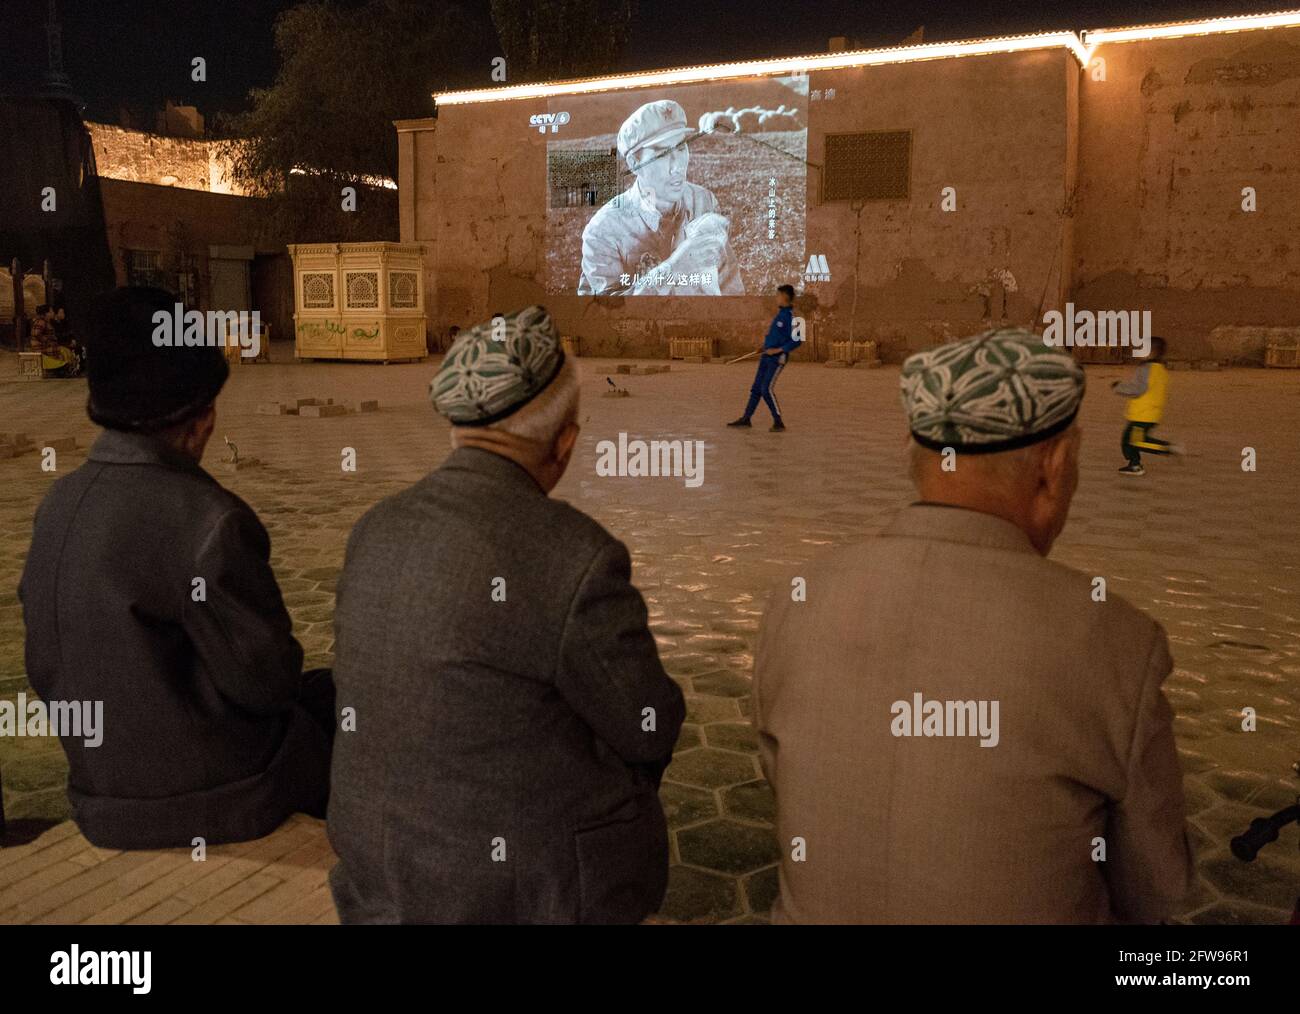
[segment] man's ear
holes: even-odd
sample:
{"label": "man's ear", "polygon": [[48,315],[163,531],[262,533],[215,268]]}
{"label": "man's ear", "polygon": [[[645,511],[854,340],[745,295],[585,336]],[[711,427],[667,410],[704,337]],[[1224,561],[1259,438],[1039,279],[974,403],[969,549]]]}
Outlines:
{"label": "man's ear", "polygon": [[576,443],[577,438],[581,428],[575,420],[566,424],[557,437],[553,449],[554,459],[559,462],[567,461],[571,454]]}
{"label": "man's ear", "polygon": [[1051,495],[1056,495],[1070,483],[1071,463],[1080,435],[1075,426],[1054,440],[1045,448],[1040,461],[1040,467],[1043,484]]}

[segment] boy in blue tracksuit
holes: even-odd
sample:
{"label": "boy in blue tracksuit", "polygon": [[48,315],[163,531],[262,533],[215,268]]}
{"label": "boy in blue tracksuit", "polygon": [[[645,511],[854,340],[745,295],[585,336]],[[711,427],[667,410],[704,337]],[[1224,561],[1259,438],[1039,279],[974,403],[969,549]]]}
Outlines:
{"label": "boy in blue tracksuit", "polygon": [[779,308],[766,334],[749,400],[743,416],[727,425],[733,427],[750,427],[752,416],[761,398],[766,403],[773,417],[772,432],[784,431],[785,427],[774,387],[777,379],[787,361],[789,353],[797,347],[802,337],[797,339],[793,334],[793,287],[787,284],[777,287]]}

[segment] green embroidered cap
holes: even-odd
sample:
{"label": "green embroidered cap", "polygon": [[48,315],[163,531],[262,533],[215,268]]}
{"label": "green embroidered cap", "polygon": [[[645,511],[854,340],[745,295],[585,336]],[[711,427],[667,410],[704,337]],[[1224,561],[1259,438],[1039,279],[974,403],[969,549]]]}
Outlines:
{"label": "green embroidered cap", "polygon": [[519,410],[551,383],[563,365],[564,357],[560,336],[544,306],[534,305],[499,319],[487,320],[458,336],[430,384],[430,399],[435,409],[457,426],[483,426],[499,420]]}
{"label": "green embroidered cap", "polygon": [[901,399],[914,440],[933,451],[951,447],[958,453],[990,453],[1015,449],[1049,438],[1066,429],[1076,417],[1085,389],[1084,371],[1068,352],[1046,346],[1039,335],[1021,328],[998,329],[915,354],[904,361],[900,379]]}

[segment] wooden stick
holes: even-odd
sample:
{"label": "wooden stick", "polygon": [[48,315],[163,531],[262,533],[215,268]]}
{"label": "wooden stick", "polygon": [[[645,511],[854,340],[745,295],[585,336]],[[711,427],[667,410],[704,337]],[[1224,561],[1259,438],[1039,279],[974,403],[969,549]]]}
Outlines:
{"label": "wooden stick", "polygon": [[746,354],[731,360],[724,365],[731,365],[754,357],[762,353],[761,349]]}

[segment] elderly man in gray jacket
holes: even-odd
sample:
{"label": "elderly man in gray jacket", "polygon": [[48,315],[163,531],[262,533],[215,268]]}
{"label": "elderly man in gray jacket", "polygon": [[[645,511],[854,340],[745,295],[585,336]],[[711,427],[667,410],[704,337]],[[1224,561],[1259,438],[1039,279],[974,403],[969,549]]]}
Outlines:
{"label": "elderly man in gray jacket", "polygon": [[60,730],[69,765],[68,788],[73,818],[92,844],[115,849],[191,847],[197,837],[213,844],[263,837],[297,809],[324,816],[333,729],[333,687],[325,670],[302,673],[303,656],[269,562],[270,538],[252,510],[202,469],[200,461],[215,424],[215,400],[229,372],[219,348],[153,345],[156,313],[172,314],[176,298],[157,288],[127,288],[105,297],[89,347],[89,416],[105,428],[85,463],[54,483],[39,509],[19,591],[26,625],[26,661],[30,683],[46,702],[102,703],[102,743]]}
{"label": "elderly man in gray jacket", "polygon": [[1002,330],[914,355],[902,368],[903,397],[913,438],[913,477],[921,496],[877,537],[806,567],[806,602],[777,593],[765,618],[756,660],[755,717],[764,769],[775,790],[782,858],[776,922],[958,923],[1058,923],[1155,922],[1168,917],[1188,884],[1192,867],[1170,708],[1160,688],[1172,667],[1164,630],[1114,594],[1097,595],[1093,578],[1044,559],[1065,522],[1077,481],[1082,371],[1067,353],[1047,348],[1033,333]]}
{"label": "elderly man in gray jacket", "polygon": [[460,335],[431,385],[432,403],[453,422],[451,455],[426,478],[368,511],[350,537],[336,604],[336,677],[344,719],[336,749],[328,824],[340,860],[330,879],[343,922],[600,923],[638,921],[658,908],[666,888],[667,826],[656,792],[684,716],[683,694],[662,669],[624,546],[582,512],[548,496],[568,466],[577,435],[578,377],[545,310],[533,307]]}

